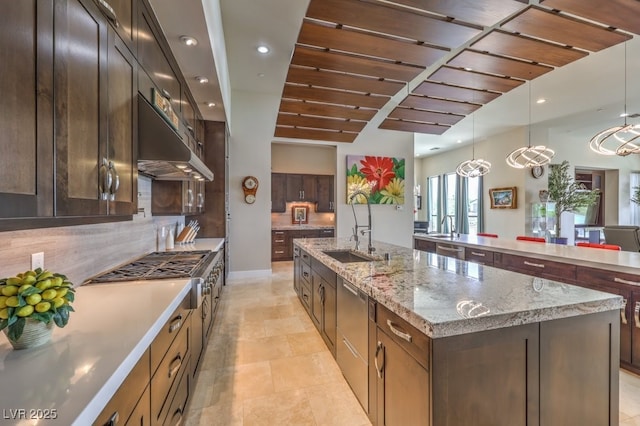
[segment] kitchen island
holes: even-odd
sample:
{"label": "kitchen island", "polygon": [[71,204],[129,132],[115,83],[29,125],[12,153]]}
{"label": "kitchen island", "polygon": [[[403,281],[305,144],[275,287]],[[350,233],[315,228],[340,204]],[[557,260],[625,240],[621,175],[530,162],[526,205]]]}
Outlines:
{"label": "kitchen island", "polygon": [[[54,327],[52,341],[42,346],[24,350],[13,350],[5,336],[0,336],[0,425],[88,425],[94,422],[129,376],[142,364],[148,381],[150,374],[149,367],[155,356],[150,349],[169,322],[176,334],[187,335],[191,318],[188,307],[192,286],[189,278],[182,278],[85,285],[76,287],[76,296],[69,322],[65,328]],[[217,251],[223,247],[224,239],[200,239],[193,244],[176,246],[174,251],[204,250]],[[190,354],[183,352],[180,371],[188,369]],[[173,320],[177,312],[181,312],[180,329]],[[128,398],[135,404],[140,395],[129,394]],[[147,383],[139,383],[143,391]],[[121,417],[120,421],[123,425],[126,420]]]}
{"label": "kitchen island", "polygon": [[[328,268],[367,294],[376,309],[368,314],[376,326],[369,326],[369,415],[376,424],[390,424],[399,421],[436,425],[476,424],[506,425],[527,424],[578,424],[587,425],[618,424],[618,319],[622,301],[619,296],[451,258],[381,243],[374,243],[376,260],[348,263],[339,262],[324,252],[353,250],[354,244],[344,239],[294,240],[295,245],[310,259],[311,276],[315,282],[314,265]],[[327,286],[322,286],[321,297],[326,300]]]}

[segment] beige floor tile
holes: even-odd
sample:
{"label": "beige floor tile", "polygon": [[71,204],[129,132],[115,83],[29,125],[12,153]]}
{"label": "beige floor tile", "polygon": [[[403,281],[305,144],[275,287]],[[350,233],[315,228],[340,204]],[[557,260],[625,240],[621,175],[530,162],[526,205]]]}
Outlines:
{"label": "beige floor tile", "polygon": [[622,426],[640,426],[640,416],[635,416],[637,417],[629,418],[623,421],[621,419],[620,424]]}
{"label": "beige floor tile", "polygon": [[304,355],[319,352],[326,351],[327,347],[317,331],[313,330],[311,331],[292,334],[288,334],[286,337],[289,343],[293,355]]}
{"label": "beige floor tile", "polygon": [[370,425],[368,418],[362,409],[357,399],[346,382],[343,380],[322,385],[310,387],[305,389],[308,398],[317,424],[319,426],[340,426],[344,425],[357,426],[361,426]]}
{"label": "beige floor tile", "polygon": [[279,336],[273,336],[251,340],[239,340],[237,343],[235,358],[236,365],[239,365],[288,357],[293,355],[287,336],[281,335]]}
{"label": "beige floor tile", "polygon": [[243,426],[243,407],[241,401],[230,400],[225,403],[206,407],[201,409],[191,409],[185,423],[188,426]]}
{"label": "beige floor tile", "polygon": [[619,408],[620,412],[620,420],[627,420],[625,419],[640,417],[640,376],[631,373],[624,370],[620,370],[620,404]]}
{"label": "beige floor tile", "polygon": [[269,361],[240,365],[214,370],[214,376],[212,386],[212,396],[210,405],[214,405],[227,402],[233,400],[234,402],[243,400],[243,399],[269,395],[275,392]]}
{"label": "beige floor tile", "polygon": [[343,376],[329,351],[324,351],[315,353],[270,361],[274,387],[276,392],[305,388],[311,386],[343,380]]}
{"label": "beige floor tile", "polygon": [[271,426],[275,425],[316,426],[315,421],[308,398],[303,390],[298,389],[285,392],[280,392],[264,397],[245,400],[243,405],[244,411],[244,426]]}
{"label": "beige floor tile", "polygon": [[309,321],[302,321],[297,315],[292,317],[273,319],[267,319],[263,321],[264,327],[265,336],[272,336],[292,334],[315,330],[313,324]]}

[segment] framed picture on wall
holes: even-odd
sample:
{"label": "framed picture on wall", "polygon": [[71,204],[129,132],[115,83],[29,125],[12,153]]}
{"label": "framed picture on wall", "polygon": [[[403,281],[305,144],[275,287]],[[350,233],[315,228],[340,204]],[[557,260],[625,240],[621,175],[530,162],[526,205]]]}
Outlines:
{"label": "framed picture on wall", "polygon": [[489,206],[493,209],[495,208],[502,209],[517,209],[517,196],[516,187],[507,187],[505,188],[493,188],[489,190],[490,199],[491,205]]}
{"label": "framed picture on wall", "polygon": [[291,207],[292,215],[292,224],[308,224],[308,206],[300,205],[294,205]]}

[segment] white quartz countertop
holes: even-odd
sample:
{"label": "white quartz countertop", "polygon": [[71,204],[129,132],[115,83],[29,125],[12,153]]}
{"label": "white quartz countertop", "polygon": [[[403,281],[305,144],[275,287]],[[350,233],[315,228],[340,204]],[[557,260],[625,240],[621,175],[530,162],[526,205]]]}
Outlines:
{"label": "white quartz countertop", "polygon": [[618,309],[622,308],[622,300],[620,296],[544,279],[425,252],[374,241],[375,255],[382,259],[385,254],[390,254],[390,259],[370,262],[342,263],[322,252],[329,250],[346,250],[354,248],[354,243],[342,238],[323,238],[319,239],[295,239],[294,243],[354,285],[432,338],[437,338]]}
{"label": "white quartz countertop", "polygon": [[[13,350],[4,333],[0,333],[0,410],[3,414],[1,425],[88,425],[92,423],[119,387],[187,293],[192,289],[188,279],[172,280],[142,281],[88,285],[78,287],[69,322],[65,328],[54,327],[52,341],[40,347],[26,350]],[[38,410],[55,410],[56,418],[37,420]]]}
{"label": "white quartz countertop", "polygon": [[548,243],[529,242],[503,238],[481,237],[474,235],[461,235],[454,238],[446,237],[442,238],[416,233],[414,238],[437,242],[450,242],[468,247],[474,247],[511,254],[522,255],[536,259],[549,260],[596,268],[606,269],[613,271],[640,275],[640,252],[617,251]]}

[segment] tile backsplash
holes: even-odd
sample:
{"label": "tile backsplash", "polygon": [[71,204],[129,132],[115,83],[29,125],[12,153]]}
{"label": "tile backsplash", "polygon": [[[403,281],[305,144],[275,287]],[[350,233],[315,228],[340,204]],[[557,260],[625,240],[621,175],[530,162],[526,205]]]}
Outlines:
{"label": "tile backsplash", "polygon": [[151,180],[140,176],[138,182],[139,197],[138,201],[139,213],[134,216],[132,221],[87,225],[0,232],[0,277],[6,277],[30,269],[30,254],[38,252],[45,252],[45,269],[66,274],[76,286],[88,278],[101,272],[107,270],[147,253],[164,248],[163,243],[159,248],[156,235],[159,227],[184,223],[184,217],[165,216],[151,217]]}

